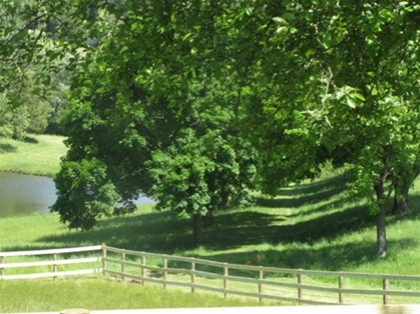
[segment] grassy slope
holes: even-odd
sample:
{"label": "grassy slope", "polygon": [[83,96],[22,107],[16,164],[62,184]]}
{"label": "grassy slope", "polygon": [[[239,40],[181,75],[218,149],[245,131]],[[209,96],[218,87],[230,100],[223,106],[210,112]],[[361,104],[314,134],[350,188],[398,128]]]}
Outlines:
{"label": "grassy slope", "polygon": [[[382,261],[377,261],[375,254],[375,226],[373,217],[367,214],[362,202],[351,198],[346,192],[345,177],[341,175],[330,175],[318,180],[279,190],[278,196],[273,199],[260,199],[257,206],[244,210],[231,210],[218,213],[213,224],[205,230],[203,246],[197,249],[190,248],[190,222],[176,219],[169,213],[158,213],[146,206],[136,213],[129,216],[100,221],[100,227],[84,233],[69,231],[58,222],[58,217],[52,214],[0,219],[0,250],[14,250],[30,248],[58,247],[78,245],[106,243],[115,246],[148,251],[189,255],[242,264],[257,254],[261,256],[263,265],[317,269],[371,271],[414,274],[418,272],[414,262],[420,258],[417,236],[420,195],[420,184],[419,179],[412,192],[411,207],[413,212],[410,216],[400,220],[390,217],[388,223],[389,257]],[[58,159],[66,152],[61,137],[49,136],[33,136],[37,143],[19,143],[0,140],[0,152],[6,150],[0,157],[0,170],[5,170],[4,166],[10,158],[21,160],[29,160],[25,156],[32,151],[35,155],[43,153],[43,157],[37,160],[48,160],[53,169],[58,169]],[[9,146],[17,149],[16,153],[7,151]]]}
{"label": "grassy slope", "polygon": [[17,141],[0,137],[0,172],[13,172],[38,175],[42,175],[52,177],[58,172],[60,159],[66,152],[66,148],[63,143],[64,137],[48,135],[31,135],[24,141]]}
{"label": "grassy slope", "polygon": [[109,245],[130,249],[200,257],[221,261],[242,264],[260,254],[262,265],[282,267],[402,274],[419,274],[418,265],[420,250],[418,234],[420,210],[420,184],[418,180],[412,193],[411,203],[412,213],[403,219],[388,217],[388,258],[378,261],[375,252],[375,225],[373,217],[369,216],[361,202],[352,198],[346,193],[345,178],[341,175],[333,175],[313,182],[279,190],[278,196],[273,199],[260,199],[257,206],[244,210],[231,210],[217,213],[213,225],[206,228],[203,245],[195,250],[190,245],[190,221],[177,220],[169,213],[157,213],[149,206],[143,206],[138,212],[125,217],[119,217],[100,221],[98,228],[82,233],[70,231],[60,224],[55,214],[40,214],[22,217],[0,219],[0,251],[7,251],[40,248],[63,247],[105,243]]}
{"label": "grassy slope", "polygon": [[178,220],[168,212],[158,213],[149,206],[142,206],[139,211],[128,216],[102,220],[97,228],[87,232],[68,231],[65,226],[60,224],[55,214],[39,214],[23,217],[6,218],[0,219],[0,249],[5,251],[53,247],[65,247],[105,243],[109,245],[130,249],[201,257],[216,260],[242,264],[259,254],[262,260],[261,265],[311,269],[340,270],[415,274],[419,274],[417,262],[420,258],[420,249],[418,235],[419,221],[420,185],[417,183],[411,199],[412,214],[402,219],[388,217],[388,249],[389,255],[386,259],[378,261],[375,252],[375,225],[373,217],[369,216],[360,202],[352,199],[343,191],[342,178],[338,176],[312,183],[281,190],[277,199],[260,200],[260,205],[244,210],[232,210],[220,212],[215,218],[214,224],[205,230],[204,242],[201,247],[194,249],[190,246],[190,222],[186,220]]}

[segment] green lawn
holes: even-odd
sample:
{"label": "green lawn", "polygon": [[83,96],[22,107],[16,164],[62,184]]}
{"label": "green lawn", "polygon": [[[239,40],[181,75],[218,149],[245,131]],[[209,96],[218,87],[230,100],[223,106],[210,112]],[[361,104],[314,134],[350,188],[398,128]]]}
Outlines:
{"label": "green lawn", "polygon": [[[245,210],[237,209],[222,211],[216,214],[213,224],[205,228],[203,243],[198,249],[191,246],[191,224],[189,220],[179,220],[169,212],[155,212],[151,206],[142,205],[137,212],[126,216],[101,220],[96,228],[86,232],[70,231],[59,222],[59,217],[55,214],[36,214],[28,216],[0,219],[0,251],[7,251],[92,245],[104,243],[121,248],[196,257],[232,263],[243,264],[259,255],[263,266],[342,271],[420,275],[418,264],[420,257],[420,239],[418,235],[420,211],[420,182],[417,180],[411,195],[411,214],[401,218],[389,216],[387,220],[388,257],[380,260],[376,257],[376,240],[375,219],[368,214],[363,202],[348,194],[346,186],[347,178],[344,174],[330,172],[320,179],[279,190],[275,198],[259,198],[255,206]],[[7,296],[14,292],[9,288],[20,284],[16,282],[0,282],[0,287]],[[54,285],[48,281],[32,281],[32,285]],[[72,285],[72,279],[57,282],[64,285]],[[131,285],[121,284],[122,289],[130,289]],[[44,141],[42,136],[38,140],[40,144]],[[24,289],[22,293],[31,294]],[[3,156],[14,152],[5,152]],[[5,141],[0,147],[5,147]],[[102,280],[98,284],[104,284]]]}
{"label": "green lawn", "polygon": [[173,289],[164,290],[160,287],[155,285],[144,286],[127,282],[123,283],[100,277],[90,277],[88,278],[74,278],[55,280],[32,280],[0,281],[0,313],[32,312],[49,311],[58,313],[62,310],[68,308],[83,308],[94,310],[128,309],[151,308],[171,308],[194,307],[217,307],[240,306],[260,306],[257,300],[245,300],[237,298],[225,298],[206,293],[198,293],[192,294]]}
{"label": "green lawn", "polygon": [[60,223],[57,214],[36,214],[28,216],[0,219],[0,249],[6,251],[37,248],[64,247],[102,244],[135,250],[191,256],[242,264],[259,253],[262,265],[269,266],[329,270],[342,270],[415,274],[419,273],[416,261],[420,259],[420,250],[418,234],[419,222],[419,183],[413,192],[411,202],[412,213],[405,218],[388,217],[388,257],[382,260],[377,260],[375,245],[376,238],[374,217],[368,214],[361,201],[355,200],[346,194],[343,176],[338,176],[281,190],[277,199],[259,199],[259,205],[245,210],[227,210],[217,214],[212,225],[205,228],[203,245],[195,249],[191,245],[190,220],[179,220],[169,212],[155,212],[151,206],[143,205],[137,212],[127,216],[101,220],[96,228],[86,232],[70,231]]}
{"label": "green lawn", "polygon": [[53,177],[58,172],[59,168],[60,158],[66,154],[67,149],[63,143],[64,137],[60,136],[46,135],[30,135],[23,141],[17,141],[0,137],[0,172],[12,172]]}

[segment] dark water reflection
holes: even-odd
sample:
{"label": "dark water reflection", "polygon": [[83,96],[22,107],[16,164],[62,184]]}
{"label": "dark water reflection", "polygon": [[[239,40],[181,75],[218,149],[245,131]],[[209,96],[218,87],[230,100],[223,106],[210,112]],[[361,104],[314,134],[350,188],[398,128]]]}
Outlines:
{"label": "dark water reflection", "polygon": [[[53,180],[47,177],[25,175],[10,173],[0,173],[0,217],[7,217],[42,212],[49,212],[49,207],[56,201],[55,186]],[[145,197],[141,197],[135,202],[138,204],[151,202],[151,200]]]}

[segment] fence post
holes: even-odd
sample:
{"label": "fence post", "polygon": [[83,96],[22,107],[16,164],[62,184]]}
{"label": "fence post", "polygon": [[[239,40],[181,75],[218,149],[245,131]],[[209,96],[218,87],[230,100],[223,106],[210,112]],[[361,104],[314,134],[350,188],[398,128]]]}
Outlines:
{"label": "fence post", "polygon": [[228,263],[223,263],[224,275],[223,283],[224,295],[225,299],[227,297],[228,281],[227,282],[229,274]]}
{"label": "fence post", "polygon": [[191,285],[192,283],[191,289],[191,293],[194,293],[195,291],[195,285],[194,287],[195,281],[195,273],[194,273],[196,269],[196,266],[194,258],[192,258],[191,261],[191,277],[190,275],[191,281]]}
{"label": "fence post", "polygon": [[384,278],[383,281],[383,305],[387,305],[389,301],[389,298],[387,294],[386,295],[386,291],[387,291],[389,287],[389,283],[388,279]]}
{"label": "fence post", "polygon": [[[5,270],[4,267],[1,267],[0,270],[0,276],[2,279],[5,274]],[[0,264],[4,264],[4,256],[0,256]]]}
{"label": "fence post", "polygon": [[343,278],[344,277],[340,276],[338,278],[339,296],[338,294],[339,299],[339,303],[342,304],[343,302],[343,296],[342,292],[343,284]]}
{"label": "fence post", "polygon": [[303,292],[301,286],[303,283],[303,276],[300,272],[298,275],[298,299],[302,299],[303,295]]}
{"label": "fence post", "polygon": [[[145,276],[145,272],[146,260],[146,256],[144,255],[141,255],[141,272],[142,282],[143,286],[145,283],[145,279],[144,281]],[[144,252],[142,253],[144,254]]]}
{"label": "fence post", "polygon": [[[57,264],[54,264],[53,267],[53,272],[56,273],[57,271]],[[54,261],[57,261],[57,255],[56,252],[53,256]],[[56,280],[57,276],[55,276],[54,275],[53,280]]]}
{"label": "fence post", "polygon": [[102,271],[103,275],[106,275],[106,266],[107,268],[106,262],[107,254],[106,245],[103,243],[101,247],[102,255],[101,261],[102,263]]}
{"label": "fence post", "polygon": [[263,290],[262,289],[262,281],[264,278],[263,267],[261,266],[259,266],[260,270],[259,268],[259,280],[260,280],[258,284],[258,292],[260,296],[259,298],[259,302],[262,302],[262,298],[263,299],[261,295],[262,295]]}
{"label": "fence post", "polygon": [[167,272],[167,259],[165,255],[163,258],[163,288],[166,289]]}
{"label": "fence post", "polygon": [[125,271],[125,267],[126,255],[125,250],[122,250],[121,255],[121,265],[122,281],[126,280],[125,279],[125,275],[124,277]]}

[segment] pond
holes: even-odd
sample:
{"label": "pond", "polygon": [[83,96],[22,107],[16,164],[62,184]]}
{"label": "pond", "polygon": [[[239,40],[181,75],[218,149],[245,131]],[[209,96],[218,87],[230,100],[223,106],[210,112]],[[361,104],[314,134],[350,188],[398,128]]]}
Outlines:
{"label": "pond", "polygon": [[[33,213],[49,212],[49,207],[56,201],[56,192],[54,183],[52,179],[47,177],[26,175],[11,173],[0,173],[0,218]],[[135,204],[149,203],[153,201],[148,198],[144,197],[139,197]]]}

